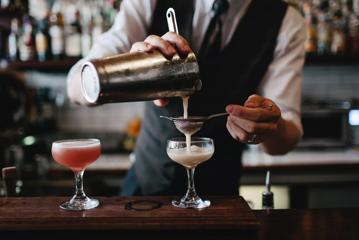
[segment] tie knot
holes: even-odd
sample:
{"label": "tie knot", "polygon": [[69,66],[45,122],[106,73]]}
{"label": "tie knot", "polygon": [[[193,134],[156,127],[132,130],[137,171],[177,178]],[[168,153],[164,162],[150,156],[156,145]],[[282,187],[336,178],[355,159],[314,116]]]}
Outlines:
{"label": "tie knot", "polygon": [[215,16],[219,16],[227,12],[228,8],[229,8],[229,4],[228,0],[215,0],[214,4],[213,2],[212,11],[214,12]]}

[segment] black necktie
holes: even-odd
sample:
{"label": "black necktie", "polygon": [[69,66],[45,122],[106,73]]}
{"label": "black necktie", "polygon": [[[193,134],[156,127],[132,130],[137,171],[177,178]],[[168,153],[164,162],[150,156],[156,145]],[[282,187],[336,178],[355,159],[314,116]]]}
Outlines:
{"label": "black necktie", "polygon": [[199,56],[202,60],[211,57],[218,55],[220,51],[221,47],[221,43],[222,39],[221,40],[222,32],[222,26],[221,15],[227,12],[229,5],[228,0],[215,0],[212,7],[213,17],[211,20],[204,38],[200,51]]}

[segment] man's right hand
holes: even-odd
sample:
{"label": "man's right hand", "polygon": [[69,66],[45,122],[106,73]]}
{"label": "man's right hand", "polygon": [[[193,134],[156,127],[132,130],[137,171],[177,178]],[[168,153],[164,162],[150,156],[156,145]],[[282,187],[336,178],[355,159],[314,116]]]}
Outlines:
{"label": "man's right hand", "polygon": [[[132,45],[130,52],[150,52],[154,50],[160,51],[166,58],[170,60],[177,53],[182,58],[186,58],[188,54],[192,51],[186,39],[179,35],[173,32],[168,32],[161,37],[155,35],[151,35],[146,38],[143,42],[137,42]],[[159,99],[153,101],[156,106],[162,107],[166,106],[170,101],[166,99]]]}

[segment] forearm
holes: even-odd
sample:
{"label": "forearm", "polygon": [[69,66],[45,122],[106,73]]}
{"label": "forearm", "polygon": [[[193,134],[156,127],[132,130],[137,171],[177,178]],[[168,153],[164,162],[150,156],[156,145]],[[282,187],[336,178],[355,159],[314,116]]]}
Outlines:
{"label": "forearm", "polygon": [[278,155],[285,154],[294,148],[300,139],[301,137],[301,133],[297,126],[292,122],[292,121],[281,118],[278,121],[278,126],[276,131],[270,136],[269,136],[267,140],[261,143],[261,147],[263,151],[271,155]]}

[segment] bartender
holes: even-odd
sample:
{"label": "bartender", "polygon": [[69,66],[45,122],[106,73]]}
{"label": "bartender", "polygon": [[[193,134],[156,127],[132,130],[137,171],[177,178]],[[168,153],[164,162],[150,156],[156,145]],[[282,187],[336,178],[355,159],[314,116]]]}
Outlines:
{"label": "bartender", "polygon": [[[158,50],[170,60],[177,52],[183,58],[192,50],[198,58],[203,86],[201,90],[189,98],[189,115],[208,115],[225,111],[230,115],[226,118],[220,118],[209,120],[196,135],[213,138],[215,145],[215,152],[211,160],[199,166],[196,174],[197,190],[201,195],[238,195],[241,164],[241,155],[245,144],[259,144],[264,151],[270,154],[284,154],[293,149],[303,134],[300,118],[300,106],[302,71],[305,56],[304,43],[306,37],[304,20],[298,11],[279,0],[123,0],[120,10],[111,29],[99,37],[86,57],[73,67],[68,76],[68,95],[72,101],[82,104],[87,104],[81,92],[80,81],[81,63],[86,60],[100,58],[130,51],[149,51]],[[166,153],[166,143],[169,138],[181,135],[170,122],[159,118],[160,115],[169,116],[179,116],[183,115],[182,100],[178,99],[163,99],[145,103],[144,122],[135,149],[135,162],[128,174],[121,195],[181,195],[185,190],[185,172],[183,168],[169,159]],[[177,14],[177,19],[181,36],[174,33],[168,33],[165,18],[166,10],[172,6]]]}

